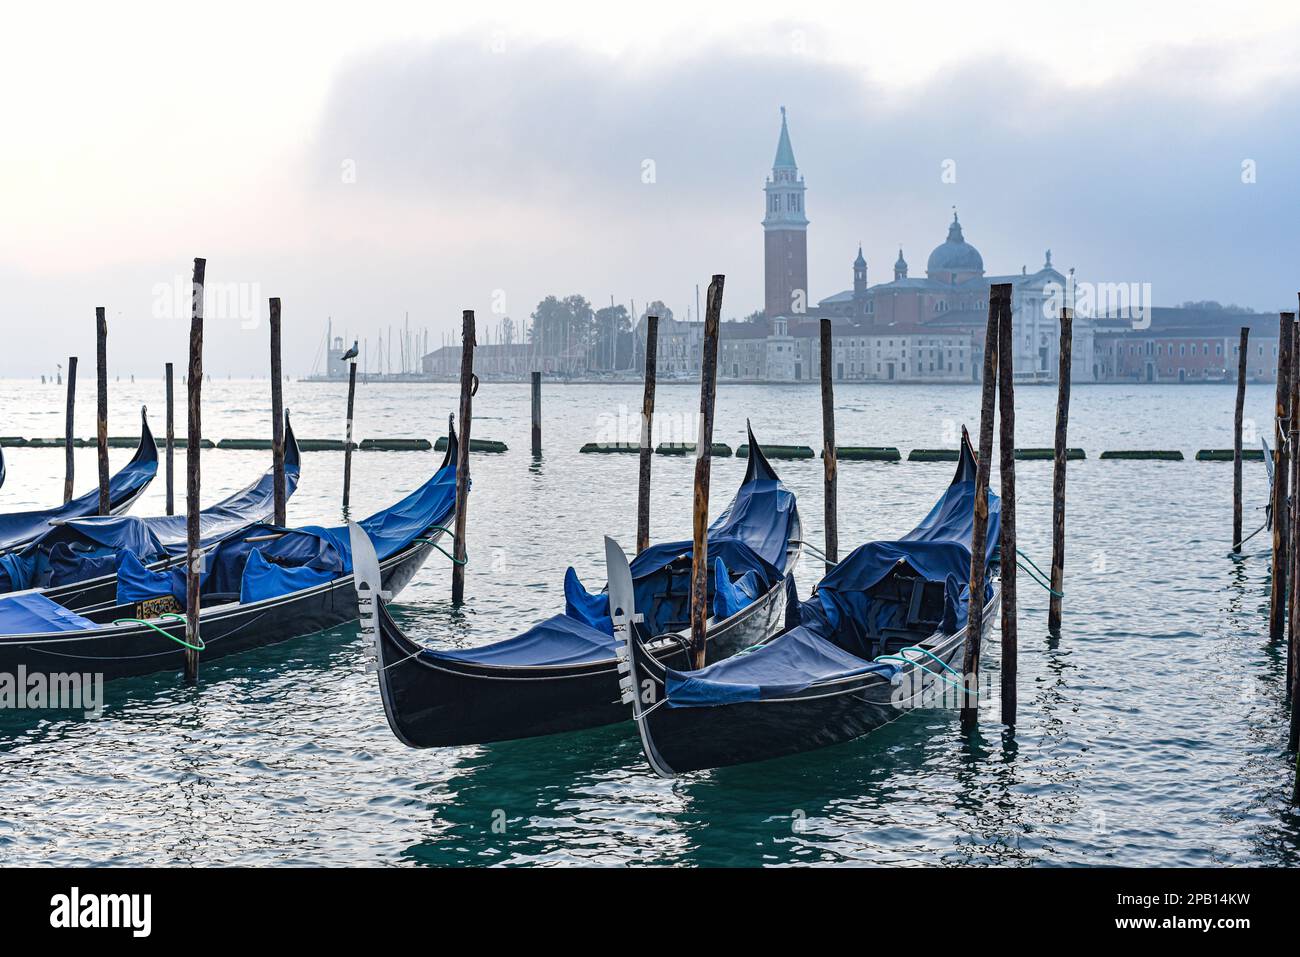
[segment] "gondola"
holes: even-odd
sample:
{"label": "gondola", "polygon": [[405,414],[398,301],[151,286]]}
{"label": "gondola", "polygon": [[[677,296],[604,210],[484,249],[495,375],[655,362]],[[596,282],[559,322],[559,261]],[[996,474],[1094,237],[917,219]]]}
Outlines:
{"label": "gondola", "polygon": [[[118,555],[127,550],[150,569],[164,569],[183,561],[187,539],[186,515],[143,518],[123,516],[62,520],[20,550],[0,556],[0,594],[37,588],[47,597],[72,611],[85,612],[116,605]],[[200,545],[205,549],[249,526],[270,520],[274,507],[274,468],[253,484],[200,512]],[[300,478],[300,452],[289,418],[285,415],[285,498],[292,497]]]}
{"label": "gondola", "polygon": [[[99,493],[97,488],[56,508],[7,513],[0,513],[0,554],[11,552],[25,545],[48,530],[52,522],[97,514],[99,507]],[[147,421],[147,409],[141,409],[142,433],[139,446],[133,458],[117,473],[110,477],[109,490],[110,513],[115,516],[126,512],[142,494],[156,474],[158,463],[157,447]]]}
{"label": "gondola", "polygon": [[[696,671],[679,670],[661,661],[643,641],[625,557],[615,543],[607,541],[612,594],[618,597],[614,624],[623,640],[623,701],[630,705],[649,764],[661,776],[763,760],[834,745],[858,738],[918,707],[931,706],[939,692],[951,703],[964,686],[960,673],[966,638],[966,613],[976,462],[966,437],[954,481],[919,526],[899,540],[870,542],[854,550],[822,579],[810,599],[800,605],[800,624],[756,648]],[[996,562],[1000,501],[989,493],[988,572],[983,595],[985,620],[990,620],[1000,598]]]}
{"label": "gondola", "polygon": [[[286,528],[261,523],[224,539],[206,554],[200,620],[203,662],[337,626],[358,618],[347,526]],[[185,657],[184,570],[149,570],[126,551],[118,568],[118,605],[80,615],[30,590],[0,597],[0,672],[53,673],[99,673],[105,680],[181,669]],[[444,535],[454,513],[456,436],[453,428],[442,465],[431,478],[400,501],[359,523],[379,545],[382,587],[395,595],[411,580]]]}
{"label": "gondola", "polygon": [[[571,567],[565,577],[566,610],[512,638],[480,647],[460,650],[425,648],[404,636],[380,600],[372,628],[382,700],[390,728],[401,741],[414,748],[464,745],[544,735],[609,724],[627,718],[619,699],[614,639],[605,594],[587,594]],[[747,471],[735,498],[709,529],[711,619],[708,624],[707,660],[721,660],[787,627],[787,598],[794,593],[792,574],[801,552],[801,529],[795,497],[780,481],[750,432]],[[679,541],[648,547],[631,565],[653,654],[681,667],[688,659],[689,632],[688,617],[692,543]],[[358,563],[359,591],[374,592],[373,583],[359,579],[364,568]]]}

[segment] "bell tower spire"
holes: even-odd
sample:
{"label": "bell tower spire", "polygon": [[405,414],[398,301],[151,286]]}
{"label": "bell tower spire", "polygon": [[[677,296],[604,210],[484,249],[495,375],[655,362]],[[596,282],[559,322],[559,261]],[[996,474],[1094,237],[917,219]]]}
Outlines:
{"label": "bell tower spire", "polygon": [[762,224],[765,232],[765,310],[769,319],[779,315],[788,316],[801,313],[806,310],[808,300],[807,281],[807,220],[804,205],[805,185],[796,165],[788,127],[785,107],[781,106],[780,132],[772,172],[765,185],[766,214]]}

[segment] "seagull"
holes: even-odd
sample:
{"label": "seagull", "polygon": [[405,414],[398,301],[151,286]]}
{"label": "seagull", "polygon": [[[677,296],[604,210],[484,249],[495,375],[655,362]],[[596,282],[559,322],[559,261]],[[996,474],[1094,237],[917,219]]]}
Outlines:
{"label": "seagull", "polygon": [[351,360],[357,358],[359,354],[358,344],[358,340],[354,340],[353,346],[341,356],[341,361]]}

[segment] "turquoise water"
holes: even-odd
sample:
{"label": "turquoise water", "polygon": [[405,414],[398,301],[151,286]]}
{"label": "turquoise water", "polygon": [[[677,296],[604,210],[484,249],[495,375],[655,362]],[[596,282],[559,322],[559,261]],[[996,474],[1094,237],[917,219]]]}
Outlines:
{"label": "turquoise water", "polygon": [[[1069,440],[1090,455],[1070,468],[1065,627],[1059,641],[1045,636],[1046,594],[1021,578],[1020,724],[1012,737],[988,712],[975,739],[962,738],[954,713],[918,712],[861,741],[793,758],[662,781],[647,769],[631,725],[483,747],[413,752],[391,737],[354,626],[204,665],[200,687],[185,689],[174,674],[109,684],[102,718],[0,713],[0,864],[645,864],[778,865],[803,863],[956,864],[1294,865],[1300,861],[1300,818],[1287,804],[1293,766],[1285,753],[1284,648],[1270,645],[1265,630],[1269,577],[1265,535],[1230,557],[1231,464],[1189,461],[1199,447],[1231,447],[1233,388],[1211,386],[1076,387]],[[399,618],[412,635],[430,643],[472,644],[498,639],[558,609],[568,563],[591,585],[603,581],[602,534],[634,541],[636,457],[577,455],[640,409],[639,386],[545,386],[543,462],[531,461],[526,386],[484,384],[476,400],[474,435],[508,442],[508,454],[474,456],[466,607],[449,608],[449,564],[432,560],[400,597]],[[839,386],[836,423],[842,445],[953,446],[959,423],[978,424],[975,387]],[[950,480],[951,464],[843,462],[840,473],[840,547],[910,529]],[[820,445],[819,396],[810,388],[726,386],[719,393],[717,440],[738,445],[748,415],[762,441]],[[456,402],[453,385],[367,385],[358,390],[357,436],[438,436]],[[354,456],[354,509],[363,514],[389,503],[437,467],[435,453],[362,453]],[[205,386],[205,432],[214,438],[268,435],[267,383],[215,381]],[[62,489],[62,451],[5,449],[10,475],[0,494],[2,509],[51,504]],[[62,390],[28,381],[0,381],[6,435],[60,434]],[[1045,567],[1050,555],[1051,463],[1018,465],[1020,546]],[[691,460],[655,457],[652,534],[661,539],[689,534]],[[290,522],[337,521],[342,454],[307,452]],[[286,393],[299,437],[341,437],[345,386],[291,383]],[[215,451],[204,456],[204,501],[244,486],[267,466],[267,453]],[[110,433],[133,434],[140,403],[161,435],[162,384],[113,383]],[[822,540],[821,462],[776,463],[799,498],[808,539]],[[1055,391],[1026,386],[1017,391],[1020,445],[1050,445]],[[695,388],[663,385],[657,405],[672,438],[694,438]],[[1186,463],[1098,461],[1103,448],[1181,448]],[[1261,463],[1246,464],[1247,531],[1260,524],[1267,483]],[[714,461],[712,495],[720,508],[741,478],[743,460]],[[1270,421],[1272,387],[1251,386],[1246,416],[1263,427]],[[94,450],[77,452],[78,490],[94,482]],[[163,512],[160,475],[135,513]],[[807,559],[799,571],[801,595],[810,592],[821,566]],[[93,435],[93,406],[82,398],[77,432]],[[996,628],[983,667],[997,675]],[[114,468],[132,453],[114,449]]]}

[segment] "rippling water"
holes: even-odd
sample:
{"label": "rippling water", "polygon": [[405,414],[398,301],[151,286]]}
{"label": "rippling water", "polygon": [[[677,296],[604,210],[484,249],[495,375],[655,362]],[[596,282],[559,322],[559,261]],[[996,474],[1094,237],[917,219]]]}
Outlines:
{"label": "rippling water", "polygon": [[[1294,865],[1300,861],[1300,817],[1287,804],[1293,767],[1285,754],[1284,651],[1266,638],[1269,573],[1265,535],[1230,557],[1231,464],[1098,461],[1102,449],[1231,447],[1233,388],[1214,385],[1075,388],[1070,437],[1090,458],[1070,465],[1065,630],[1058,641],[1045,636],[1046,594],[1021,579],[1020,725],[1012,737],[987,713],[979,737],[964,740],[952,712],[915,713],[858,742],[793,758],[660,781],[645,767],[632,725],[483,747],[409,751],[387,731],[374,676],[362,672],[359,638],[351,626],[204,665],[200,687],[186,690],[174,674],[109,684],[101,719],[0,714],[0,863],[115,864],[568,864],[786,865],[803,863],[960,864]],[[543,462],[530,459],[527,387],[485,383],[476,400],[474,435],[508,442],[508,454],[474,456],[466,607],[450,609],[448,563],[433,560],[400,596],[399,617],[411,634],[431,643],[473,644],[501,638],[562,607],[561,574],[570,563],[590,585],[603,581],[602,533],[634,541],[636,457],[576,454],[641,405],[639,386],[545,386]],[[837,428],[842,444],[930,447],[955,444],[958,423],[977,425],[979,394],[975,387],[837,386]],[[839,481],[841,548],[910,529],[950,480],[951,464],[843,462]],[[819,396],[810,388],[727,386],[719,391],[717,440],[739,445],[747,415],[762,441],[820,445]],[[438,436],[457,401],[453,385],[365,385],[358,390],[358,436]],[[389,503],[436,468],[435,453],[362,453],[354,456],[354,509],[363,514]],[[267,383],[215,381],[205,386],[204,426],[212,438],[268,435]],[[10,449],[0,509],[52,504],[61,493],[62,451]],[[1050,555],[1051,463],[1024,462],[1017,469],[1020,546],[1045,567]],[[60,435],[61,388],[0,381],[5,435]],[[302,483],[288,510],[291,523],[337,521],[342,453],[305,453]],[[691,461],[656,456],[652,519],[654,538],[689,536]],[[286,393],[299,437],[341,437],[345,386],[292,383]],[[268,453],[217,451],[204,456],[204,501],[240,488],[267,467]],[[110,433],[135,434],[138,405],[148,403],[155,431],[163,432],[161,382],[113,383]],[[821,541],[821,462],[775,463],[799,498],[808,539]],[[1020,445],[1051,445],[1055,392],[1025,386],[1017,392]],[[689,438],[699,393],[688,385],[659,388],[660,419]],[[1261,522],[1267,483],[1262,464],[1246,464],[1247,531]],[[714,461],[714,514],[740,481],[744,460]],[[1250,388],[1246,415],[1267,428],[1273,388]],[[94,449],[77,453],[78,490],[94,483]],[[134,511],[163,512],[162,475]],[[83,385],[77,432],[94,434],[93,406]],[[799,572],[801,595],[810,592],[821,566],[808,559]],[[995,628],[984,668],[999,668]],[[132,453],[114,449],[114,469]]]}

